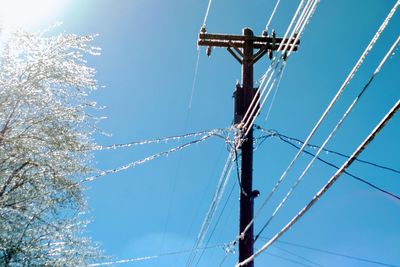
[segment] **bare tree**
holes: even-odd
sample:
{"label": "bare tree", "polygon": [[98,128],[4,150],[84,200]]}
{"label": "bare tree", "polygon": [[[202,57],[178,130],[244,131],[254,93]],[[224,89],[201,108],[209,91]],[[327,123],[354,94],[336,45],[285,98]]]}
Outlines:
{"label": "bare tree", "polygon": [[81,36],[70,34],[61,34],[49,37],[47,32],[34,34],[20,31],[0,43],[0,217],[0,266],[85,266],[95,261],[100,255],[98,248],[89,239],[84,237],[83,230],[87,223],[81,217],[86,208],[82,187],[79,180],[91,171],[91,149],[94,145],[92,135],[95,131],[95,119],[87,114],[88,110],[96,107],[96,103],[88,101],[87,95],[98,86],[94,78],[95,70],[87,66],[84,54],[98,55],[98,49],[90,46],[93,36]]}

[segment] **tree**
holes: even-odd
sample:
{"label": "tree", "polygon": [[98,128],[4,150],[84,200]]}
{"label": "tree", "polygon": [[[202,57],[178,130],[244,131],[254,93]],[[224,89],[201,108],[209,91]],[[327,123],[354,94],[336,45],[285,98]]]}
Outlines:
{"label": "tree", "polygon": [[83,230],[88,223],[81,218],[86,205],[80,180],[91,171],[91,150],[94,145],[92,136],[96,129],[96,119],[88,114],[89,109],[96,107],[96,103],[88,101],[87,95],[98,87],[94,78],[95,70],[87,66],[84,55],[98,55],[98,49],[89,45],[95,36],[81,36],[70,34],[61,34],[49,37],[47,32],[33,34],[22,31],[14,33],[7,41],[1,41],[0,68],[0,266],[85,266],[99,258],[100,252],[90,239],[84,237]]}

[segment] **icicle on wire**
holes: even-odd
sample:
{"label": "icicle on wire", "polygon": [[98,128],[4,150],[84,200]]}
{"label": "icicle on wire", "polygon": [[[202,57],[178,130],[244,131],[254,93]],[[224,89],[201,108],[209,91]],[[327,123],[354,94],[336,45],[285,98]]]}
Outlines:
{"label": "icicle on wire", "polygon": [[289,223],[285,226],[272,238],[266,243],[254,254],[245,260],[241,262],[236,265],[237,267],[244,266],[248,263],[252,261],[265,250],[270,246],[281,236],[297,222],[309,209],[319,200],[322,195],[326,193],[329,189],[338,179],[341,175],[355,160],[358,156],[369,144],[384,127],[393,117],[400,108],[400,100],[398,100],[392,108],[384,117],[380,122],[354,152],[350,157],[330,179],[319,191],[307,205],[296,215],[292,219]]}

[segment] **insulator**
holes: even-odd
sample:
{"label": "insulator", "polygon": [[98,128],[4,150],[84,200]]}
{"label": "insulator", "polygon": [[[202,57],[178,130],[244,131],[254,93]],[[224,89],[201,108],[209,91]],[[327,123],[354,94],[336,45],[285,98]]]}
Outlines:
{"label": "insulator", "polygon": [[268,55],[269,59],[272,59],[273,57],[273,52],[270,48],[268,51]]}
{"label": "insulator", "polygon": [[205,26],[202,26],[200,30],[200,32],[204,34],[205,32],[206,34],[206,30]]}
{"label": "insulator", "polygon": [[208,46],[206,50],[206,54],[209,58],[211,55],[212,51],[212,47],[210,46]]}
{"label": "insulator", "polygon": [[284,52],[282,57],[285,62],[287,58],[287,51]]}
{"label": "insulator", "polygon": [[272,32],[272,37],[275,38],[276,38],[276,33],[274,29]]}
{"label": "insulator", "polygon": [[268,37],[268,31],[267,30],[263,30],[262,35],[264,37]]}

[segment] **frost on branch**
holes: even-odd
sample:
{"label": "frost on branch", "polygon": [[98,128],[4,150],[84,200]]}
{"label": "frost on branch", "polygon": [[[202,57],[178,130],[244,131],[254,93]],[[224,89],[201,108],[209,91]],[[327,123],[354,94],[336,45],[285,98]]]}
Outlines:
{"label": "frost on branch", "polygon": [[46,37],[42,34],[33,34],[21,31],[16,33],[9,39],[0,43],[0,226],[0,266],[84,266],[97,260],[100,254],[96,246],[81,234],[87,223],[80,218],[86,207],[81,185],[77,181],[91,171],[90,165],[91,155],[86,151],[91,151],[94,146],[91,136],[95,129],[95,119],[85,113],[96,104],[87,100],[87,95],[98,86],[94,78],[95,70],[87,66],[84,55],[88,54],[97,55],[100,49],[89,46],[94,36],[81,36],[64,33],[54,37]]}

